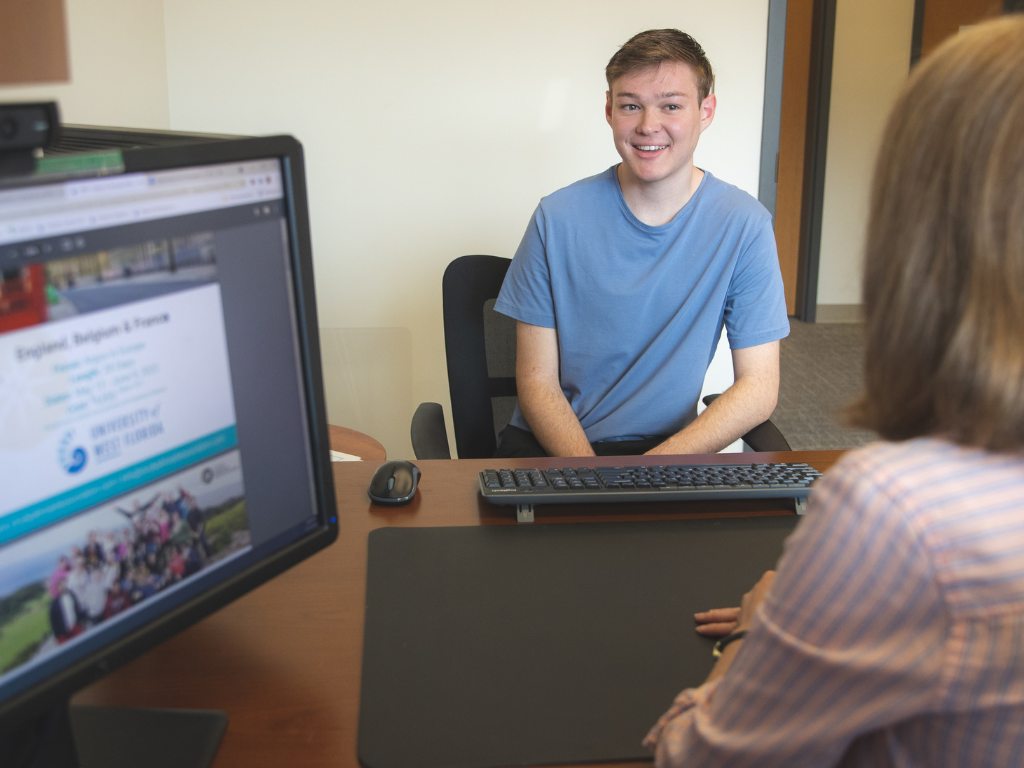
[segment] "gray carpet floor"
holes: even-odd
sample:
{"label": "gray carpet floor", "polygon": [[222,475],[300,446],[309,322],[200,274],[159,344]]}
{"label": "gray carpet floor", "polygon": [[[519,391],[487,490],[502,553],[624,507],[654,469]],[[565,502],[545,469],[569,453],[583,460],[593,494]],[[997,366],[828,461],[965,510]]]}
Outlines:
{"label": "gray carpet floor", "polygon": [[791,335],[781,342],[780,365],[781,378],[778,404],[772,419],[795,450],[846,449],[858,447],[877,438],[872,432],[844,427],[839,410],[858,396],[862,386],[863,328],[862,324],[807,324],[791,319]]}

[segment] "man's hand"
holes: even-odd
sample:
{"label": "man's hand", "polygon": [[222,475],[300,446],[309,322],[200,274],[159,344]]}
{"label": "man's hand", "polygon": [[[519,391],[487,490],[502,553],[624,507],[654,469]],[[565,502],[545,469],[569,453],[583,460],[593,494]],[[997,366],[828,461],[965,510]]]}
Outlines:
{"label": "man's hand", "polygon": [[556,329],[535,326],[517,320],[516,380],[520,408],[533,433],[549,455],[563,457],[595,456],[593,450],[580,423],[561,389],[559,374],[559,353]]}
{"label": "man's hand", "polygon": [[650,451],[649,455],[714,453],[727,446],[770,417],[777,403],[779,380],[779,341],[774,341],[761,345],[732,351],[735,382],[689,425]]}

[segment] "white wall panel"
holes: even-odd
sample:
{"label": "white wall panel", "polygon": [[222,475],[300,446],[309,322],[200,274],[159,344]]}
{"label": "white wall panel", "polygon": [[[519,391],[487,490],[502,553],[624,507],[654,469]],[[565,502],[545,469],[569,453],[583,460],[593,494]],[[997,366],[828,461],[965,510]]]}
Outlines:
{"label": "white wall panel", "polygon": [[[409,400],[348,410],[343,382],[327,372],[331,418],[379,437],[392,456],[409,456],[409,444],[392,436],[406,433],[415,404],[426,399],[448,404],[439,281],[451,258],[472,252],[512,256],[539,197],[618,161],[604,117],[604,65],[618,46],[636,32],[653,27],[679,26],[701,40],[718,72],[719,115],[698,149],[698,163],[756,195],[768,0],[732,0],[717,3],[653,0],[640,8],[606,0],[525,0],[516,3],[461,0],[359,2],[324,0],[220,0],[165,0],[170,117],[174,129],[260,134],[287,132],[299,137],[306,149],[320,322],[331,329],[367,329],[380,345],[350,345],[344,356],[348,364],[384,377],[405,377],[406,383],[383,381],[360,396]],[[360,354],[379,355],[402,364],[379,365],[353,359]],[[379,423],[364,423],[370,411]]]}
{"label": "white wall panel", "polygon": [[838,0],[837,6],[821,241],[817,303],[828,305],[861,304],[861,276],[871,182],[875,158],[889,112],[909,73],[914,0]]}

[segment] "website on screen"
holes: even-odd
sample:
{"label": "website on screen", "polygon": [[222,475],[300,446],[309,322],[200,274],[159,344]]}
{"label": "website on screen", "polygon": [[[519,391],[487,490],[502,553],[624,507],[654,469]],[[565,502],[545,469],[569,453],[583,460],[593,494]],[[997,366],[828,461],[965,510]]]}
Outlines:
{"label": "website on screen", "polygon": [[252,546],[218,271],[218,231],[237,222],[280,215],[281,183],[276,160],[42,186],[28,192],[0,192],[0,441],[0,681],[122,619],[156,597],[248,551]]}

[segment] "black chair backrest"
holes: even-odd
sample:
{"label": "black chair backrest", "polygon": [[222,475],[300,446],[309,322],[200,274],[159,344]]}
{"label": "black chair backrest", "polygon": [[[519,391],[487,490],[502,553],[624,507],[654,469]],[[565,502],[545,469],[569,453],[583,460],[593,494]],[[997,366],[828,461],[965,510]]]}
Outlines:
{"label": "black chair backrest", "polygon": [[455,438],[459,458],[491,458],[496,450],[496,435],[508,422],[516,403],[515,364],[515,320],[494,311],[493,306],[512,260],[488,255],[470,255],[454,259],[446,269],[442,280],[443,312],[447,367]]}

